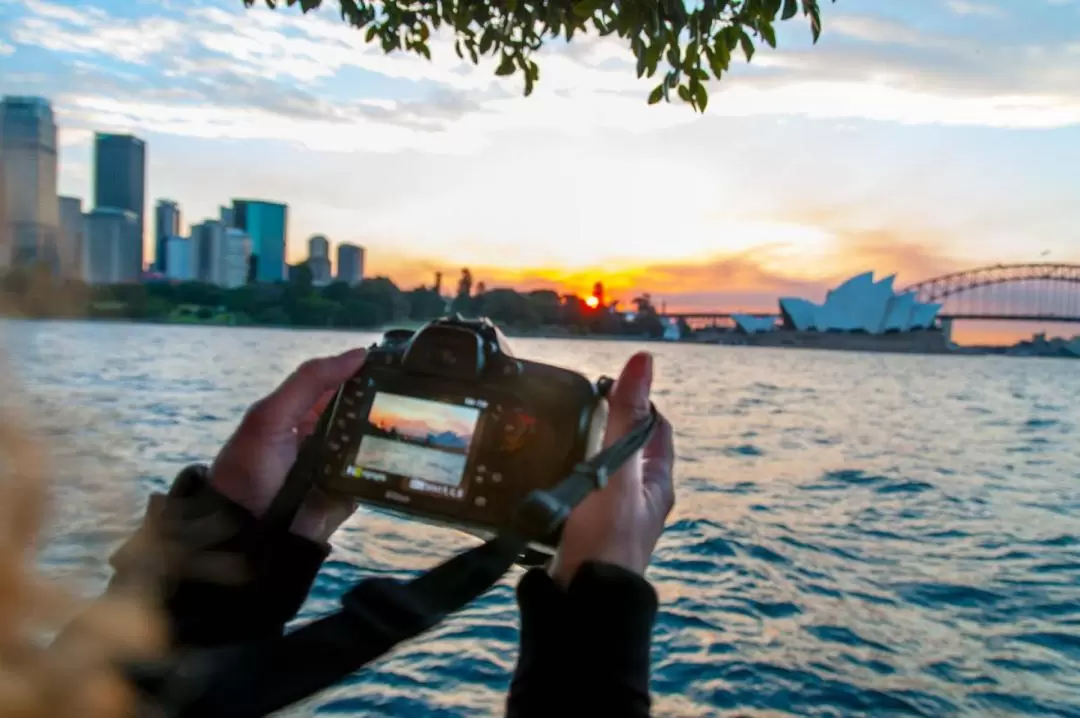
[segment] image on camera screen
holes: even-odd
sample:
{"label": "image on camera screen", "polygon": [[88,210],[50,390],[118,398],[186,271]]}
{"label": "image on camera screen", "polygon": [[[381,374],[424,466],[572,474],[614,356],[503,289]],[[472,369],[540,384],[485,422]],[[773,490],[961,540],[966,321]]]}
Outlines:
{"label": "image on camera screen", "polygon": [[411,479],[411,487],[456,498],[465,494],[461,487],[473,435],[481,412],[475,407],[445,403],[388,393],[378,393],[371,405],[356,456],[346,473],[353,477],[385,481],[388,475]]}

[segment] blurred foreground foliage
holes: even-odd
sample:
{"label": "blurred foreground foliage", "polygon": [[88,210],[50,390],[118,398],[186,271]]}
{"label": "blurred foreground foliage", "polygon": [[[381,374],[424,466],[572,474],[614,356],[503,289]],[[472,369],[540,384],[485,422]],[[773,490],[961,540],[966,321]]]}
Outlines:
{"label": "blurred foreground foliage", "polygon": [[[659,69],[664,77],[649,95],[649,104],[670,100],[671,93],[703,112],[708,104],[707,81],[720,79],[729,68],[733,55],[740,50],[749,63],[759,43],[776,48],[775,24],[801,15],[808,20],[814,43],[821,35],[820,0],[697,0],[692,3],[676,0],[339,0],[343,20],[365,33],[365,42],[378,42],[384,52],[406,51],[431,59],[430,40],[444,25],[453,32],[457,55],[478,65],[480,56],[498,58],[496,76],[523,75],[525,96],[530,95],[539,77],[539,68],[532,56],[546,44],[595,33],[601,36],[616,35],[627,44],[636,59],[637,77],[654,77]],[[305,12],[319,8],[324,0],[262,0],[269,8],[298,6]],[[261,0],[244,0],[248,8]]]}
{"label": "blurred foreground foliage", "polygon": [[[574,295],[545,290],[521,292],[508,288],[489,289],[474,280],[468,269],[463,269],[455,291],[445,296],[438,273],[432,285],[403,290],[387,277],[371,277],[353,286],[340,281],[315,287],[306,265],[292,268],[289,282],[250,284],[231,289],[200,282],[154,282],[90,286],[80,281],[55,278],[48,273],[24,268],[0,277],[0,306],[6,314],[32,318],[108,319],[176,323],[359,329],[373,329],[397,323],[417,324],[454,311],[468,317],[485,316],[514,332],[575,335],[590,334],[661,337],[664,326],[648,294],[634,299],[630,314],[618,311],[617,302],[610,305]],[[596,285],[602,297],[602,285]]]}

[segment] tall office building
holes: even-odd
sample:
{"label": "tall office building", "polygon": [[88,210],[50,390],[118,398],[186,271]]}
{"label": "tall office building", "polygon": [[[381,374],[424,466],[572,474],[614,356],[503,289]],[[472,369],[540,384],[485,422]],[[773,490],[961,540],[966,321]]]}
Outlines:
{"label": "tall office building", "polygon": [[207,220],[191,228],[192,255],[193,261],[192,275],[194,279],[232,289],[247,283],[252,244],[247,234],[242,230],[227,226],[219,220]]}
{"label": "tall office building", "polygon": [[364,259],[365,251],[363,247],[346,243],[338,244],[337,257],[337,280],[353,285],[362,281],[364,274]]}
{"label": "tall office building", "polygon": [[308,257],[307,262],[313,285],[318,286],[324,286],[332,280],[331,265],[329,254],[329,243],[324,235],[313,235],[308,242]]}
{"label": "tall office building", "polygon": [[163,274],[168,274],[168,252],[167,243],[169,239],[180,235],[180,223],[181,219],[179,206],[176,202],[162,198],[155,205],[155,264],[157,271]]}
{"label": "tall office building", "polygon": [[87,249],[86,254],[87,262],[86,271],[87,281],[93,284],[109,284],[135,282],[141,281],[143,265],[142,231],[135,213],[127,210],[109,207],[98,207],[85,216]]}
{"label": "tall office building", "polygon": [[59,206],[57,192],[57,130],[51,105],[43,98],[7,96],[0,103],[0,152],[3,176],[0,180],[6,227],[0,228],[0,266],[41,262],[58,272]]}
{"label": "tall office building", "polygon": [[85,220],[81,198],[75,197],[61,196],[59,200],[60,239],[59,246],[60,274],[65,277],[85,279],[86,257]]}
{"label": "tall office building", "polygon": [[190,281],[195,278],[193,272],[193,241],[181,236],[166,236],[165,264],[167,268],[166,277],[171,280],[178,281]]}
{"label": "tall office building", "polygon": [[131,135],[107,134],[99,133],[95,136],[94,157],[94,208],[117,208],[135,213],[138,219],[140,243],[143,239],[145,230],[146,151],[144,141]]}
{"label": "tall office building", "polygon": [[235,199],[233,203],[233,226],[244,231],[251,240],[251,250],[248,281],[259,282],[278,282],[286,279],[286,270],[285,253],[287,241],[287,205],[259,200]]}

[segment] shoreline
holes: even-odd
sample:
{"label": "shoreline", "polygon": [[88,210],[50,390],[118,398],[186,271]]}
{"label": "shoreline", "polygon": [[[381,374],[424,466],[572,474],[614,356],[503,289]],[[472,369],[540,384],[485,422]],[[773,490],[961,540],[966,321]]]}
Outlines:
{"label": "shoreline", "polygon": [[[1014,345],[954,345],[930,349],[904,347],[876,346],[865,341],[871,335],[863,336],[859,346],[844,346],[843,344],[813,345],[798,343],[766,344],[753,341],[725,341],[719,336],[692,336],[674,340],[638,335],[580,334],[554,329],[516,330],[499,327],[508,339],[536,339],[677,344],[686,345],[831,351],[851,353],[872,353],[935,356],[1000,356],[1012,358],[1080,358],[1029,350],[1030,341]],[[393,329],[418,329],[427,322],[411,320],[368,328],[346,327],[321,327],[261,324],[238,324],[203,322],[177,322],[134,319],[81,317],[50,317],[0,316],[0,319],[18,321],[122,324],[204,328],[259,329],[302,332],[327,332],[380,334]]]}

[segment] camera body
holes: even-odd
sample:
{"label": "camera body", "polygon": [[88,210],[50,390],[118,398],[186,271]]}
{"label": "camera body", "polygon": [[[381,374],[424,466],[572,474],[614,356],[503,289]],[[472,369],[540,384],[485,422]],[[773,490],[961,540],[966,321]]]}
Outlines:
{"label": "camera body", "polygon": [[[348,495],[367,505],[433,523],[453,526],[485,537],[509,522],[512,513],[532,490],[555,487],[578,463],[599,450],[607,411],[598,386],[574,371],[514,357],[504,336],[488,319],[465,320],[455,316],[434,320],[414,333],[392,329],[369,352],[362,369],[339,389],[322,435],[324,463],[317,471],[316,483],[325,490]],[[560,538],[554,534],[533,546],[550,553]]]}

